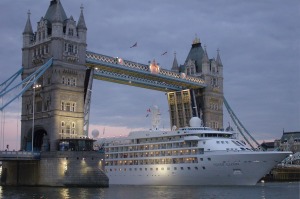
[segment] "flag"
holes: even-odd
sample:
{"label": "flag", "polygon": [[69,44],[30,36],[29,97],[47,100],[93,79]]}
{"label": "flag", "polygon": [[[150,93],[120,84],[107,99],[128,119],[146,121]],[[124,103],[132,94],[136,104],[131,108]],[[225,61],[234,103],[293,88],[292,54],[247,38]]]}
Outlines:
{"label": "flag", "polygon": [[151,112],[151,111],[150,107],[148,110],[147,108],[147,112]]}
{"label": "flag", "polygon": [[137,47],[137,41],[135,44],[130,47],[130,48]]}
{"label": "flag", "polygon": [[166,50],[165,52],[160,55],[162,56],[168,53],[167,52]]}

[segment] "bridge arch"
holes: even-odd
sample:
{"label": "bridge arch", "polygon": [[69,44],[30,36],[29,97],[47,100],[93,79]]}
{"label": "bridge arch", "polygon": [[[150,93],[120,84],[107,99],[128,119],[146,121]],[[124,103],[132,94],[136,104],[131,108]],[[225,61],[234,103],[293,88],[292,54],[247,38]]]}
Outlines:
{"label": "bridge arch", "polygon": [[[41,126],[35,126],[34,129],[33,143],[33,147],[34,151],[47,151],[49,148],[48,138],[48,134],[46,130]],[[25,144],[25,150],[27,151],[31,151],[32,149],[32,129],[31,127],[27,133],[27,136],[22,139],[24,139],[23,141]]]}

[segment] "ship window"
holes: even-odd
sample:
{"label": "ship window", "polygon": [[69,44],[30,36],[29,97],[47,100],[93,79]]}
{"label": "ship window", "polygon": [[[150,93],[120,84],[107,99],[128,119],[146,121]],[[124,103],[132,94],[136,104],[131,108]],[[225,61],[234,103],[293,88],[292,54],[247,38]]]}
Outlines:
{"label": "ship window", "polygon": [[183,170],[183,167],[181,167],[181,170]]}
{"label": "ship window", "polygon": [[153,168],[150,168],[151,171],[153,171]]}
{"label": "ship window", "polygon": [[174,167],[174,170],[177,170],[177,167]]}
{"label": "ship window", "polygon": [[221,141],[216,141],[217,144],[221,143],[219,142]]}
{"label": "ship window", "polygon": [[192,168],[188,167],[186,168],[189,170]]}
{"label": "ship window", "polygon": [[209,161],[211,161],[211,158],[208,158]]}
{"label": "ship window", "polygon": [[200,158],[200,161],[203,161],[203,158]]}
{"label": "ship window", "polygon": [[156,168],[156,171],[158,171],[158,168]]}
{"label": "ship window", "polygon": [[112,171],[112,169],[109,170]]}
{"label": "ship window", "polygon": [[205,169],[204,165],[203,167],[202,167],[204,171]]}
{"label": "ship window", "polygon": [[163,166],[161,169],[162,170],[164,170]]}
{"label": "ship window", "polygon": [[167,170],[170,170],[170,167],[168,167]]}
{"label": "ship window", "polygon": [[145,168],[145,171],[147,171],[147,168]]}
{"label": "ship window", "polygon": [[140,171],[142,171],[142,168],[140,168]]}
{"label": "ship window", "polygon": [[195,170],[198,170],[198,167],[195,167]]}
{"label": "ship window", "polygon": [[137,168],[134,168],[135,171],[137,171]]}
{"label": "ship window", "polygon": [[121,169],[120,167],[119,171],[123,170]]}
{"label": "ship window", "polygon": [[203,145],[204,144],[207,142],[203,141]]}
{"label": "ship window", "polygon": [[132,171],[132,168],[129,168],[129,171]]}
{"label": "ship window", "polygon": [[126,171],[126,168],[124,168],[124,171]]}

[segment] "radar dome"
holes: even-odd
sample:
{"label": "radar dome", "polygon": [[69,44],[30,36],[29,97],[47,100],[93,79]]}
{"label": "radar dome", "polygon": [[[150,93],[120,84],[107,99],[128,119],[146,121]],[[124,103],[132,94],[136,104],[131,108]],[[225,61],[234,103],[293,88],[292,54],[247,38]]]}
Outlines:
{"label": "radar dome", "polygon": [[97,138],[99,135],[99,131],[96,129],[95,128],[92,132],[92,134],[93,138]]}
{"label": "radar dome", "polygon": [[201,119],[197,117],[192,117],[189,122],[191,128],[192,127],[200,127],[201,125]]}

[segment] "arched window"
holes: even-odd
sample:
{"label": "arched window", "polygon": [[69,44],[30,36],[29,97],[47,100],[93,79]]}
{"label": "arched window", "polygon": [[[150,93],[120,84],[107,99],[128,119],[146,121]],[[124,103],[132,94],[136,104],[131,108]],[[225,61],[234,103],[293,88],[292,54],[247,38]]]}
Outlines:
{"label": "arched window", "polygon": [[71,105],[68,101],[66,104],[65,110],[67,111],[71,111]]}
{"label": "arched window", "polygon": [[61,105],[61,110],[65,110],[65,104],[62,100]]}
{"label": "arched window", "polygon": [[71,111],[74,112],[75,112],[76,104],[77,103],[72,103]]}

